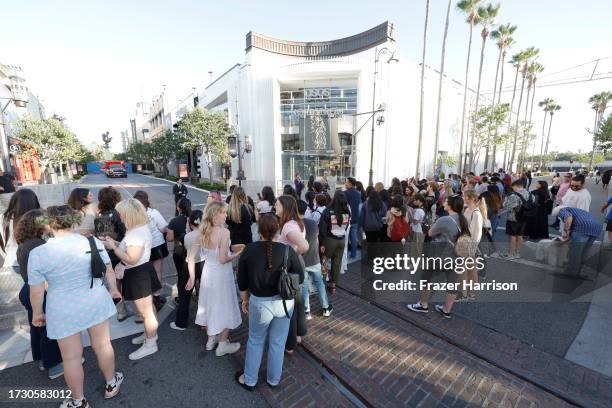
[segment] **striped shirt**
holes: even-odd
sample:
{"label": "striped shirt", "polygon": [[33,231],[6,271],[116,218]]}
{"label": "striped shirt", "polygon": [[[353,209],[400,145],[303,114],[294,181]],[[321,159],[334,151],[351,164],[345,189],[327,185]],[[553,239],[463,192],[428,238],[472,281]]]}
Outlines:
{"label": "striped shirt", "polygon": [[571,231],[577,232],[594,237],[598,237],[602,229],[602,225],[593,215],[588,212],[577,208],[567,207],[560,210],[559,216],[563,222],[568,217],[572,217]]}

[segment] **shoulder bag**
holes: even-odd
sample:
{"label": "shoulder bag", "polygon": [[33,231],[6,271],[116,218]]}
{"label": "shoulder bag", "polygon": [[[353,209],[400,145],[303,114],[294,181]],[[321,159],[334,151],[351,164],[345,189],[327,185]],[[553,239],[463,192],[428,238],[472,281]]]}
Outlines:
{"label": "shoulder bag", "polygon": [[279,294],[283,302],[283,307],[287,318],[290,318],[286,304],[286,300],[294,300],[296,296],[300,286],[299,279],[299,275],[287,273],[287,267],[289,251],[289,247],[285,245],[283,264],[278,284],[278,288]]}
{"label": "shoulder bag", "polygon": [[93,236],[87,238],[89,242],[90,247],[90,251],[87,252],[91,254],[91,273],[92,275],[90,288],[93,288],[93,278],[103,278],[106,270],[106,266],[103,261],[101,257]]}

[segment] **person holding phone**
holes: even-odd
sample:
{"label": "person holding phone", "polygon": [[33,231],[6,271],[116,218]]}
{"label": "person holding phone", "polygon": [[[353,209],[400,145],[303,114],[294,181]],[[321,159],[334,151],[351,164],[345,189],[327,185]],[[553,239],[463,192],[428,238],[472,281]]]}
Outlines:
{"label": "person holding phone", "polygon": [[276,201],[273,189],[269,186],[264,186],[261,193],[257,193],[258,201],[256,205],[256,210],[255,215],[257,220],[264,214],[274,212],[274,205]]}

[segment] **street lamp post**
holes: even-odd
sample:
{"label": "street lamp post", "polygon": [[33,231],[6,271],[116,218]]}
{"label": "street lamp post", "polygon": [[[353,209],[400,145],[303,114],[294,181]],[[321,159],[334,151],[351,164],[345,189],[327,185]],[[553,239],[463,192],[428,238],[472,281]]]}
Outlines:
{"label": "street lamp post", "polygon": [[[393,61],[399,61],[394,57],[395,51],[390,49],[384,46],[383,48],[375,50],[374,70],[373,81],[372,106],[372,112],[373,112],[371,128],[371,138],[370,161],[369,176],[368,185],[373,187],[373,155],[374,147],[375,125],[375,119],[374,117],[377,111],[381,111],[376,109],[376,77],[378,73],[377,69],[380,58],[383,54],[390,54],[387,64]],[[385,122],[383,117],[383,120],[379,122],[379,125]]]}
{"label": "street lamp post", "polygon": [[235,158],[238,157],[238,173],[236,179],[238,180],[239,186],[241,186],[241,182],[247,178],[244,175],[244,171],[242,167],[242,161],[245,154],[249,154],[252,150],[252,145],[249,136],[245,136],[244,144],[244,148],[242,148],[241,143],[241,138],[239,134],[235,134],[228,137],[228,153],[231,158]]}

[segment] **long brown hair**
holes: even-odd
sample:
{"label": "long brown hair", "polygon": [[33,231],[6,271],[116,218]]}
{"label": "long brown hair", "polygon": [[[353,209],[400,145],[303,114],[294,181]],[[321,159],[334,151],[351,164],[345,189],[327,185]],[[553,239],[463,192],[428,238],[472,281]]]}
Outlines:
{"label": "long brown hair", "polygon": [[278,199],[283,209],[280,219],[279,229],[283,230],[282,229],[285,224],[291,220],[296,221],[300,228],[300,231],[304,231],[304,224],[302,220],[299,216],[298,211],[297,202],[293,196],[287,195],[281,195]]}
{"label": "long brown hair", "polygon": [[235,188],[233,192],[229,203],[229,207],[228,216],[230,220],[236,223],[241,223],[241,210],[242,206],[245,206],[248,212],[250,217],[252,216],[252,210],[248,202],[248,198],[243,188],[239,186]]}
{"label": "long brown hair", "polygon": [[259,219],[258,224],[258,229],[259,233],[265,244],[266,249],[267,261],[267,270],[270,271],[272,270],[272,246],[274,238],[279,228],[278,218],[274,215],[270,213],[267,213],[262,215]]}

